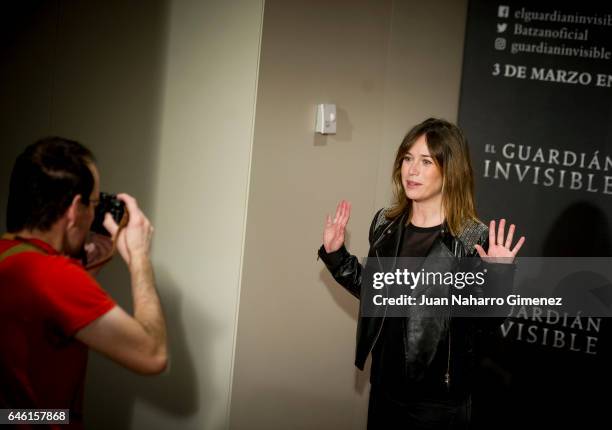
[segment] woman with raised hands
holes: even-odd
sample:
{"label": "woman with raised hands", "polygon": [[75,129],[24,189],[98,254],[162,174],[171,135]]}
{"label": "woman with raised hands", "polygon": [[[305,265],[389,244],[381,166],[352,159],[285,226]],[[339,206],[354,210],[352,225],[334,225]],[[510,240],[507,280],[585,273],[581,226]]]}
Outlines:
{"label": "woman with raised hands", "polygon": [[[474,365],[474,342],[477,331],[483,326],[500,323],[499,318],[448,318],[435,314],[428,314],[423,307],[413,307],[400,318],[394,317],[385,309],[374,316],[364,310],[371,298],[364,284],[365,270],[356,256],[350,254],[344,245],[346,227],[350,218],[351,204],[343,200],[338,205],[334,217],[327,216],[319,255],[336,281],[361,301],[358,324],[355,365],[363,370],[368,355],[372,353],[371,386],[368,415],[368,429],[408,428],[412,429],[465,428],[469,425],[471,412],[471,383]],[[475,209],[473,175],[467,142],[459,128],[445,120],[430,118],[412,128],[403,139],[397,151],[392,174],[395,195],[392,206],[377,211],[370,226],[368,261],[402,257],[427,260],[443,255],[460,266],[465,261],[475,261],[487,274],[487,286],[492,285],[500,291],[509,291],[512,287],[515,257],[525,241],[524,236],[514,243],[515,225],[511,224],[506,232],[507,220],[491,221],[488,227],[478,220]]]}

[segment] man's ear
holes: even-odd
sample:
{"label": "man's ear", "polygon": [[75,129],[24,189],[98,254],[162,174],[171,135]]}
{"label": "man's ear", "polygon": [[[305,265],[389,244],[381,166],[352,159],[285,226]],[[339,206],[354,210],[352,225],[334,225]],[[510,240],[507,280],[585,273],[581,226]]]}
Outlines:
{"label": "man's ear", "polygon": [[66,212],[66,216],[68,223],[67,227],[69,228],[73,226],[77,223],[78,216],[82,208],[82,196],[78,193],[73,199],[71,203]]}

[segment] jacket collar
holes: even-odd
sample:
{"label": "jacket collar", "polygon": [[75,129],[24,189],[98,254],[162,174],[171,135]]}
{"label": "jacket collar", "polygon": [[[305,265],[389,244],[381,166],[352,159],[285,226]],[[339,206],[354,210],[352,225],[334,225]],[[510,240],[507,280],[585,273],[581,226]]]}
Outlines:
{"label": "jacket collar", "polygon": [[400,216],[391,221],[388,225],[386,225],[371,247],[376,249],[381,256],[390,256],[398,254],[402,236],[404,231],[408,215],[407,211]]}
{"label": "jacket collar", "polygon": [[391,270],[395,268],[397,259],[399,254],[399,249],[403,233],[405,229],[408,214],[407,211],[400,216],[391,221],[383,230],[378,238],[372,246],[374,249],[378,263],[382,270],[384,270],[384,265],[380,259],[385,257],[393,259]]}

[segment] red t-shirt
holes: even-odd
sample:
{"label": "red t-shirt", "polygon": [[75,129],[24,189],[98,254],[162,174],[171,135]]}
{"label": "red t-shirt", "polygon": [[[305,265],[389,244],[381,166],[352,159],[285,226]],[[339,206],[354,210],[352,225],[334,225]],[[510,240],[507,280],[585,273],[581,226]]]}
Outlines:
{"label": "red t-shirt", "polygon": [[[0,408],[39,408],[70,409],[71,427],[82,428],[82,403],[88,351],[88,347],[74,338],[75,333],[114,307],[115,303],[81,265],[78,261],[59,255],[50,245],[38,240],[27,240],[43,252],[25,251],[7,257],[0,261]],[[22,242],[15,240],[0,240],[0,254]]]}

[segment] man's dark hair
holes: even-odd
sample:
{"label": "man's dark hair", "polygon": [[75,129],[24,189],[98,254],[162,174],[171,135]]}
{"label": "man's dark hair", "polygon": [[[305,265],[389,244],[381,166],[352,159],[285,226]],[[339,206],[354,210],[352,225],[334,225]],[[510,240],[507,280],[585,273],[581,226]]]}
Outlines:
{"label": "man's dark hair", "polygon": [[7,232],[16,232],[23,229],[47,231],[66,212],[75,196],[81,195],[83,204],[89,204],[90,195],[94,186],[94,178],[88,164],[94,162],[93,154],[80,143],[60,137],[47,137],[30,145],[18,156],[11,174],[7,213]]}

